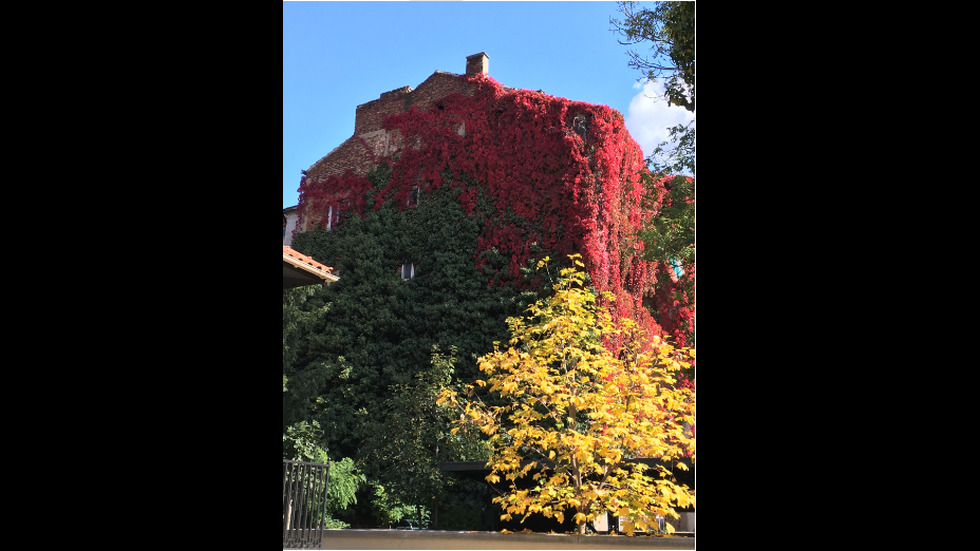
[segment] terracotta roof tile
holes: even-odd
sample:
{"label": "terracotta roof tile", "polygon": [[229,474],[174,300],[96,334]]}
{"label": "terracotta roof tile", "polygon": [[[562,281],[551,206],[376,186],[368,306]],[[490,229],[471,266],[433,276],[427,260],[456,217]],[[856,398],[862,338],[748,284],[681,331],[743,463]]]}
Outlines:
{"label": "terracotta roof tile", "polygon": [[283,245],[283,252],[284,256],[289,256],[306,264],[309,266],[328,273],[332,273],[333,268],[325,265],[316,261],[311,257],[298,252],[290,247]]}
{"label": "terracotta roof tile", "polygon": [[283,245],[283,251],[284,273],[284,289],[291,287],[296,285],[295,278],[289,277],[287,278],[285,274],[288,266],[295,270],[301,270],[318,278],[323,280],[327,283],[337,281],[339,277],[332,274],[333,268],[316,261],[312,257],[302,254],[288,246]]}

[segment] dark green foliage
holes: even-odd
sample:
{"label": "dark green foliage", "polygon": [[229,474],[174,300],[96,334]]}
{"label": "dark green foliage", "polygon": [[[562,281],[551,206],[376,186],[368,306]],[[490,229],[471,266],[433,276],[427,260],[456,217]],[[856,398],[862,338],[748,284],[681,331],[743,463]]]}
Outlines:
{"label": "dark green foliage", "polygon": [[350,506],[357,503],[356,493],[366,482],[366,477],[356,469],[352,459],[344,458],[338,461],[331,461],[326,451],[319,446],[322,441],[322,432],[316,421],[309,423],[302,421],[287,428],[283,436],[283,457],[301,461],[330,464],[328,489],[326,498],[325,509],[328,515],[326,519],[326,528],[345,528],[350,526],[346,523],[333,517]]}
{"label": "dark green foliage", "polygon": [[487,460],[490,451],[478,434],[451,433],[452,422],[458,414],[445,406],[437,405],[439,394],[448,387],[462,392],[464,385],[451,382],[456,360],[453,349],[447,356],[434,347],[431,357],[430,365],[406,385],[393,385],[381,416],[367,420],[364,426],[364,440],[360,449],[360,457],[370,478],[385,489],[386,495],[396,502],[414,506],[416,518],[422,519],[426,510],[432,514],[429,520],[442,526],[439,503],[460,486],[458,480],[439,469],[440,462],[450,460]]}
{"label": "dark green foliage", "polygon": [[[465,216],[453,191],[442,187],[422,197],[417,207],[396,209],[389,205],[341,221],[333,230],[296,234],[292,247],[333,267],[341,280],[317,291],[296,307],[308,313],[291,349],[289,367],[284,350],[284,373],[289,391],[284,392],[284,427],[309,417],[320,421],[331,455],[357,457],[367,423],[384,418],[393,388],[412,383],[417,375],[428,369],[433,346],[456,351],[455,379],[470,381],[479,373],[474,359],[492,350],[492,342],[507,337],[505,318],[519,312],[525,303],[512,287],[487,285],[486,278],[477,271],[474,256],[479,228],[475,220]],[[401,275],[402,264],[414,264],[415,277],[404,282]]]}
{"label": "dark green foliage", "polygon": [[[352,457],[378,495],[379,488],[385,499],[373,504],[387,514],[404,505],[429,514],[437,521],[443,500],[483,499],[459,494],[458,481],[438,471],[440,461],[484,459],[480,441],[462,442],[448,431],[448,421],[434,404],[440,388],[474,380],[479,372],[475,359],[492,350],[494,341],[507,340],[506,318],[517,314],[537,296],[509,285],[488,284],[488,277],[475,267],[479,220],[465,215],[453,190],[441,187],[423,196],[415,207],[395,209],[390,203],[343,220],[330,231],[321,230],[295,235],[292,247],[333,267],[340,280],[327,287],[311,287],[284,293],[284,376],[283,417],[284,433],[296,423],[315,422],[322,428],[321,446],[333,457]],[[382,185],[388,174],[382,165],[370,175],[376,186]],[[475,520],[451,514],[445,520],[452,525],[471,524]],[[402,280],[402,265],[414,264],[414,278]],[[353,523],[371,523],[359,513],[343,519]],[[371,509],[358,505],[350,511]]]}
{"label": "dark green foliage", "polygon": [[[321,362],[308,360],[308,338],[312,330],[327,314],[329,307],[323,300],[316,287],[310,286],[283,290],[283,434],[294,423],[307,420],[309,412],[330,374],[329,368]],[[291,457],[285,450],[284,457]]]}

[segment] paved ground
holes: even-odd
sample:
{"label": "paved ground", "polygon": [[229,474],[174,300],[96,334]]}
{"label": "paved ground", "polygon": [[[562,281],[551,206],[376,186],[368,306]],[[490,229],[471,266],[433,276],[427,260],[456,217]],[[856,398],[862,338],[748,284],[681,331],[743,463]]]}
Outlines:
{"label": "paved ground", "polygon": [[326,530],[323,537],[323,549],[452,549],[456,550],[477,549],[648,549],[695,549],[695,538],[682,536],[668,537],[644,536],[630,537],[626,536],[546,534],[479,532],[388,530]]}

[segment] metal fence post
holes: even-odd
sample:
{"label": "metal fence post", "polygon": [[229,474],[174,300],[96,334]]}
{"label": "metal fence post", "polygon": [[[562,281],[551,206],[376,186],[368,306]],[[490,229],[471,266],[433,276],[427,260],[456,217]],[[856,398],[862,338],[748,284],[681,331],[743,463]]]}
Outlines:
{"label": "metal fence post", "polygon": [[283,459],[283,549],[321,549],[326,510],[327,491],[329,484],[329,464],[323,464],[289,460]]}

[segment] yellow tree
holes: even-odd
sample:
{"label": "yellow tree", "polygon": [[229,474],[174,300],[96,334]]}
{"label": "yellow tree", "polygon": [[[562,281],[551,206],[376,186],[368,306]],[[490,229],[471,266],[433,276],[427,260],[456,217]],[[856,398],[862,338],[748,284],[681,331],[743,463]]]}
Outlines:
{"label": "yellow tree", "polygon": [[[561,522],[572,516],[580,533],[585,534],[586,524],[604,512],[629,518],[625,530],[656,528],[656,515],[678,518],[675,508],[695,505],[694,491],[672,480],[671,468],[686,470],[695,457],[694,422],[694,391],[677,386],[676,374],[694,357],[694,349],[676,349],[658,338],[644,339],[636,325],[629,320],[613,321],[606,310],[597,306],[595,295],[584,287],[585,273],[574,267],[562,270],[551,297],[530,307],[524,317],[508,319],[512,337],[506,349],[495,343],[495,350],[478,361],[488,380],[474,383],[500,395],[502,405],[488,405],[478,398],[465,399],[448,390],[442,393],[438,402],[459,408],[461,416],[453,432],[474,427],[489,435],[492,451],[487,482],[509,481],[509,491],[493,499],[503,510],[502,521],[517,515],[541,514]],[[571,256],[576,267],[585,268],[576,255]],[[610,352],[612,342],[618,343],[617,353]],[[647,464],[636,459],[655,459]],[[471,387],[467,395],[476,396]]]}

